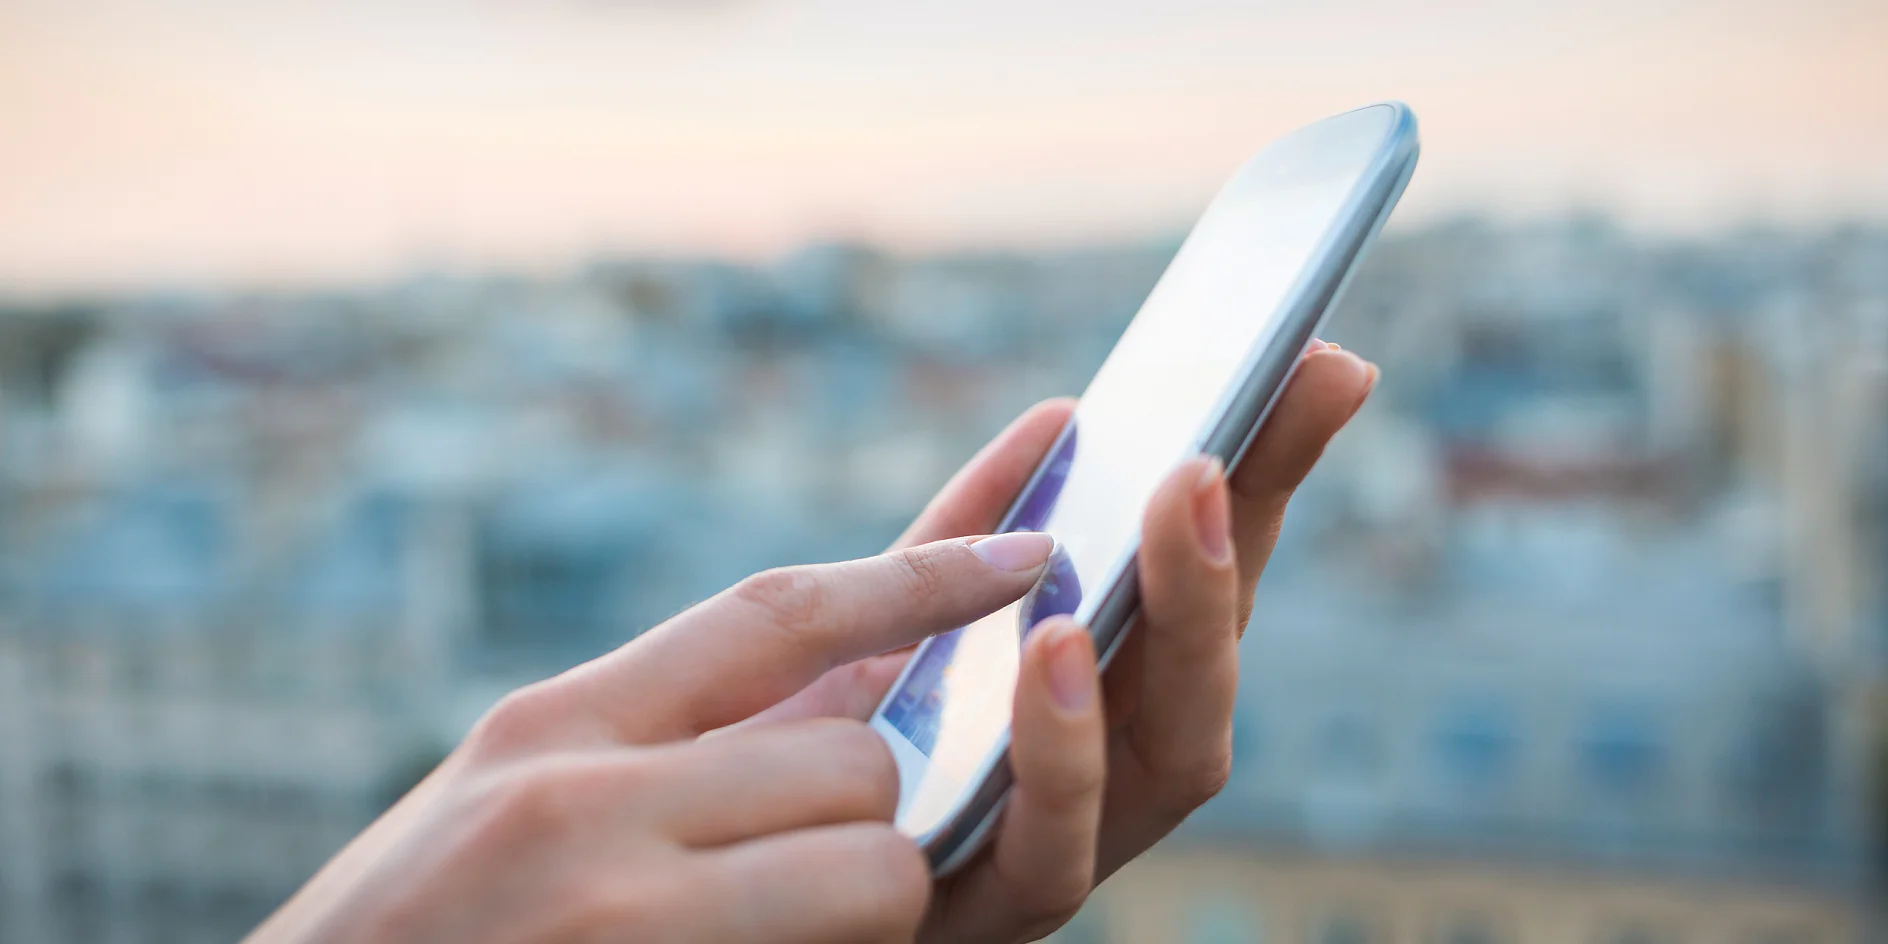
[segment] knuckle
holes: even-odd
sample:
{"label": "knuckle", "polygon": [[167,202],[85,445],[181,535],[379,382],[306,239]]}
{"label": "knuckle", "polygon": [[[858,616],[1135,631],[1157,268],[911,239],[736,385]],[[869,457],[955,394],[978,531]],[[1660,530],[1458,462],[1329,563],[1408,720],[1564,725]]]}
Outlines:
{"label": "knuckle", "polygon": [[503,846],[526,837],[551,841],[576,829],[583,815],[586,778],[560,767],[546,769],[524,769],[499,778],[485,791],[480,803],[487,832]]}
{"label": "knuckle", "polygon": [[1220,793],[1230,780],[1232,769],[1232,751],[1227,746],[1175,770],[1168,780],[1171,812],[1182,818]]}
{"label": "knuckle", "polygon": [[1106,787],[1106,761],[1099,749],[1082,755],[1044,758],[1020,765],[1019,779],[1026,783],[1034,801],[1045,808],[1062,813],[1071,813],[1091,808],[1098,808]]}
{"label": "knuckle", "polygon": [[1034,884],[1030,897],[1021,904],[1022,917],[1032,935],[1045,935],[1069,922],[1077,913],[1085,902],[1090,891],[1089,875],[1065,869],[1063,876]]}
{"label": "knuckle", "polygon": [[898,569],[910,595],[922,599],[929,599],[942,593],[948,582],[945,563],[940,556],[948,550],[934,545],[901,550],[888,556]]}
{"label": "knuckle", "polygon": [[500,836],[547,834],[555,824],[555,812],[557,805],[542,781],[541,775],[519,773],[506,778],[492,789],[486,800],[487,820],[492,832]]}
{"label": "knuckle", "polygon": [[782,567],[761,572],[743,579],[734,587],[734,597],[758,609],[776,626],[796,633],[810,629],[817,624],[823,606],[825,594],[822,584],[809,567]]}
{"label": "knuckle", "polygon": [[540,682],[514,690],[507,694],[476,723],[466,742],[469,751],[475,755],[509,754],[538,745],[549,732],[553,731],[561,700],[551,682]]}

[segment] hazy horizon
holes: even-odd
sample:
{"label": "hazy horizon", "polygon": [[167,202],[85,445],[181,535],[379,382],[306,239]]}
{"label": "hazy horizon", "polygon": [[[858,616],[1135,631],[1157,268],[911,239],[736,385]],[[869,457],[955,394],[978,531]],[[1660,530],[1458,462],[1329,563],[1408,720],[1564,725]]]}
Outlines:
{"label": "hazy horizon", "polygon": [[17,0],[0,8],[0,275],[0,292],[79,291],[144,285],[361,282],[419,269],[546,269],[610,254],[702,254],[762,259],[808,241],[856,239],[907,252],[1106,243],[1181,232],[1234,165],[1270,138],[1324,114],[1388,97],[1409,100],[1423,121],[1425,159],[1397,220],[1411,226],[1469,213],[1511,220],[1600,211],[1636,229],[1686,233],[1754,220],[1799,225],[1888,219],[1888,7],[1845,0],[1795,4],[1685,0],[1656,9],[1619,0],[1539,7],[1457,0],[1416,12],[1374,0],[1263,10],[1220,0],[1185,0],[1153,14],[1123,3],[1087,4],[1076,17],[1049,4],[974,0],[948,8],[882,8],[855,0],[586,3],[283,3],[259,7],[212,0],[174,0],[161,10],[123,0]]}

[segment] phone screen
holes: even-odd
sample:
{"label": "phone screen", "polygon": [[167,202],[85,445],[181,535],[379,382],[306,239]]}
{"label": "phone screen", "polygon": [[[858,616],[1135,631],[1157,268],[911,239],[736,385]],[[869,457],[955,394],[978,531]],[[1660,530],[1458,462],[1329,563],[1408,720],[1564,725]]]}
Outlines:
{"label": "phone screen", "polygon": [[964,786],[980,777],[1008,729],[1023,640],[1039,621],[1066,612],[1082,619],[1137,545],[1142,510],[1155,488],[1176,464],[1199,451],[1254,350],[1274,341],[1286,298],[1333,228],[1392,130],[1394,111],[1384,107],[1362,109],[1286,138],[1254,157],[1214,201],[1091,382],[1052,452],[1014,506],[1001,530],[1045,530],[1057,539],[1057,550],[1040,583],[1023,599],[970,625],[926,642],[881,710],[882,719],[928,759],[916,783],[905,783],[898,823],[908,834],[925,834],[950,815]]}

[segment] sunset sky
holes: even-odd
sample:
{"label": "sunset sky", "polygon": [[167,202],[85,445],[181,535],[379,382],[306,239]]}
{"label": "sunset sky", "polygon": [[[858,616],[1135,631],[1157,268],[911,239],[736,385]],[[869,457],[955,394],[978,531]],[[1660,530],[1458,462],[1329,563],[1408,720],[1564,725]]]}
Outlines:
{"label": "sunset sky", "polygon": [[711,252],[760,257],[815,238],[864,238],[902,249],[1082,244],[1180,231],[1239,160],[1273,136],[1326,113],[1388,97],[1410,101],[1422,123],[1425,159],[1398,219],[1406,224],[1467,211],[1526,217],[1592,207],[1656,229],[1695,229],[1753,220],[1888,219],[1888,4],[1878,0],[1596,0],[1274,3],[1225,0],[957,0],[941,4],[854,0],[559,0],[269,0],[0,0],[0,292],[374,278],[420,266],[558,267],[601,252]]}

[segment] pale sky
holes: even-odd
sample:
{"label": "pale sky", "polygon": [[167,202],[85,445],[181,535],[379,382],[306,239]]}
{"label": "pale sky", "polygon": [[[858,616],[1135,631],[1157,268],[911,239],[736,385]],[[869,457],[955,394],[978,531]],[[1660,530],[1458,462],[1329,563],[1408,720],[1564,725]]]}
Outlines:
{"label": "pale sky", "polygon": [[1236,164],[1272,137],[1324,114],[1391,97],[1410,102],[1422,123],[1425,158],[1398,219],[1406,224],[1470,210],[1522,217],[1595,207],[1645,227],[1691,229],[1750,220],[1888,219],[1888,4],[1877,0],[1491,0],[1268,2],[1261,0],[954,0],[948,4],[874,0],[412,0],[0,0],[0,291],[376,278],[417,266],[559,266],[603,252],[710,252],[762,257],[813,238],[863,238],[903,249],[1088,243],[1180,232]]}

